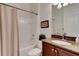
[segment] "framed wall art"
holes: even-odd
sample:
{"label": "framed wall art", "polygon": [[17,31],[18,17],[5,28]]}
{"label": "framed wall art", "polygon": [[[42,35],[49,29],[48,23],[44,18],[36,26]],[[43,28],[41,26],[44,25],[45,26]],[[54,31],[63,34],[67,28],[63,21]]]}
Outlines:
{"label": "framed wall art", "polygon": [[41,28],[49,28],[49,21],[47,20],[43,21],[41,21]]}

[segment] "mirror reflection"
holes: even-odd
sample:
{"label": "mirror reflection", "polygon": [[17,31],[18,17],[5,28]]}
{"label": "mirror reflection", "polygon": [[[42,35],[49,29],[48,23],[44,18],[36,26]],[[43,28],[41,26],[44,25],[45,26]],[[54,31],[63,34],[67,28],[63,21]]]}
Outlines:
{"label": "mirror reflection", "polygon": [[[52,18],[53,22],[52,26],[53,24],[53,30],[54,34],[58,34],[61,35],[65,33],[67,36],[77,36],[79,33],[79,26],[78,28],[79,22],[79,4],[77,3],[68,4],[64,4],[60,3],[62,4],[56,4],[52,6],[52,16],[53,20]],[[66,6],[63,6],[64,5]]]}

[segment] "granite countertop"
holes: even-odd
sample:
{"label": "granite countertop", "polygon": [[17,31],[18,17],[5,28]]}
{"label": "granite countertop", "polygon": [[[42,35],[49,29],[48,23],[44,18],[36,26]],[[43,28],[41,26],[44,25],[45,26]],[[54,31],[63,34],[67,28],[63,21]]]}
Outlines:
{"label": "granite countertop", "polygon": [[56,38],[51,38],[43,40],[43,42],[47,42],[48,43],[59,47],[62,48],[72,51],[78,54],[79,54],[79,44],[78,44],[73,41],[69,41],[65,40],[64,41],[71,43],[71,45],[64,45],[53,43],[52,40],[58,40],[62,41],[60,39]]}

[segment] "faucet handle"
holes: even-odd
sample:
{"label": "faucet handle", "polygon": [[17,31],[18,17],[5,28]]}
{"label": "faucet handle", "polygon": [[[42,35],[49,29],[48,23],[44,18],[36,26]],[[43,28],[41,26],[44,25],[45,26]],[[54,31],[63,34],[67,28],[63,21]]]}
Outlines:
{"label": "faucet handle", "polygon": [[63,33],[63,36],[66,36],[66,33]]}
{"label": "faucet handle", "polygon": [[63,33],[62,38],[64,41],[66,34],[66,33]]}

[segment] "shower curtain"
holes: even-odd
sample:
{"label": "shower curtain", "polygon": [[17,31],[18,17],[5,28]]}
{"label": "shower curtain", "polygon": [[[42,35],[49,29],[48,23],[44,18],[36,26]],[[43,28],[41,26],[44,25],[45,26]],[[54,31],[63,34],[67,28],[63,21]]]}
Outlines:
{"label": "shower curtain", "polygon": [[17,10],[14,8],[10,7],[0,4],[0,55],[5,56],[18,56],[19,54],[19,38],[18,35],[19,37],[18,33],[19,34],[18,30],[17,17]]}

